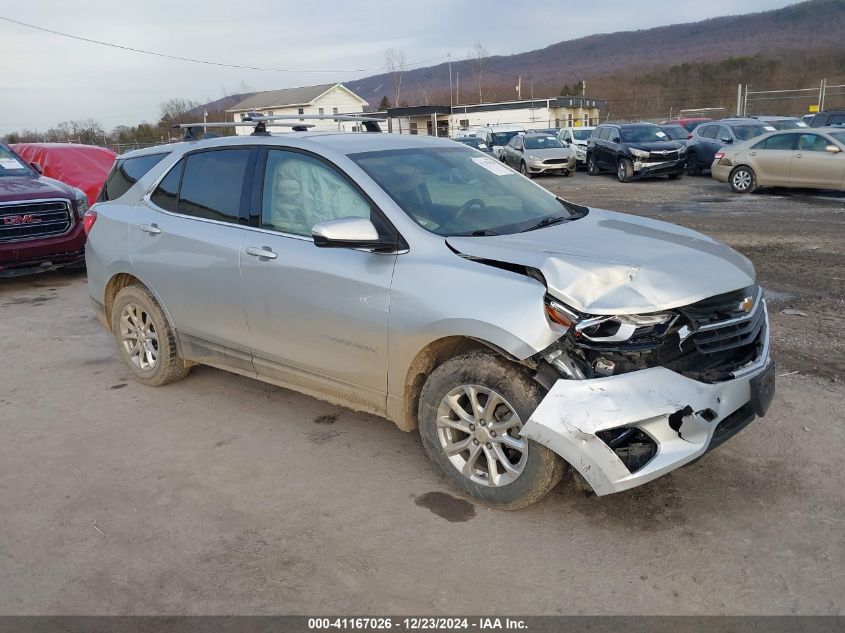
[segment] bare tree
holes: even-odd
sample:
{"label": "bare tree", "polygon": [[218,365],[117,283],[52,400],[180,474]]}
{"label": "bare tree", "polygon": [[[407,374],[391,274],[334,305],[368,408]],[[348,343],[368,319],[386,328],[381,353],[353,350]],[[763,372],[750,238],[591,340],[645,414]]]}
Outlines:
{"label": "bare tree", "polygon": [[484,102],[486,87],[484,79],[484,70],[487,65],[487,58],[490,56],[487,50],[479,41],[468,54],[468,62],[473,69],[474,77],[478,93],[479,103]]}
{"label": "bare tree", "polygon": [[400,104],[402,77],[406,67],[406,58],[403,49],[391,49],[386,50],[386,65],[393,79],[395,91],[395,97],[393,101],[396,104]]}
{"label": "bare tree", "polygon": [[193,100],[178,98],[173,98],[160,105],[161,121],[168,123],[179,122],[178,119],[190,111],[198,108],[201,104]]}

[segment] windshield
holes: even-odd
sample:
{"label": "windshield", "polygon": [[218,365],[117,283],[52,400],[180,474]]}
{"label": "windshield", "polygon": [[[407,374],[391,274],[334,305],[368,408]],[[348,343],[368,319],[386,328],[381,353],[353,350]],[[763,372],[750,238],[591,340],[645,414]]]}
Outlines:
{"label": "windshield", "polygon": [[796,129],[808,126],[802,121],[792,120],[786,119],[788,120],[782,120],[766,121],[765,123],[773,127],[778,130],[787,130]]}
{"label": "windshield", "polygon": [[702,119],[704,120],[688,121],[682,124],[682,128],[683,127],[690,132],[691,132],[697,127],[702,124],[706,122],[712,121],[712,119]]}
{"label": "windshield", "polygon": [[561,141],[554,136],[543,136],[539,137],[531,136],[524,136],[524,143],[525,149],[534,150],[556,148],[562,148],[564,147]]}
{"label": "windshield", "polygon": [[667,141],[669,137],[659,127],[652,125],[643,125],[641,126],[633,126],[621,128],[621,140],[624,143],[639,142],[654,142]]}
{"label": "windshield", "polygon": [[8,147],[0,145],[0,177],[7,176],[31,176],[36,174]]}
{"label": "windshield", "polygon": [[766,130],[763,125],[734,125],[732,128],[736,137],[740,140],[747,140],[763,134],[771,130]]}
{"label": "windshield", "polygon": [[349,155],[351,159],[369,175],[411,218],[428,231],[442,236],[510,234],[534,228],[541,221],[554,218],[562,221],[579,218],[586,213],[586,209],[563,201],[498,161],[463,148],[420,148],[371,152]]}
{"label": "windshield", "polygon": [[683,127],[679,125],[669,125],[665,126],[661,126],[661,130],[664,131],[671,140],[686,140],[688,136],[688,131]]}
{"label": "windshield", "polygon": [[842,144],[845,145],[845,131],[841,132],[839,132],[831,133],[830,136]]}
{"label": "windshield", "polygon": [[509,132],[504,132],[492,133],[492,144],[495,146],[502,146],[507,145],[512,138],[517,135],[523,133],[518,131],[511,131]]}
{"label": "windshield", "polygon": [[592,129],[587,130],[583,129],[577,129],[572,132],[573,136],[575,140],[582,140],[586,141],[590,138],[592,133]]}

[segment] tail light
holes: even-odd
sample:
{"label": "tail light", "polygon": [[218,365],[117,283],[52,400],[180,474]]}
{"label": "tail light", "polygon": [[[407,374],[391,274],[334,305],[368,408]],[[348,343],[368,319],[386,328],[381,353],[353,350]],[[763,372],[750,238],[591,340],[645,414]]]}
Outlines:
{"label": "tail light", "polygon": [[688,132],[687,140],[691,140],[693,138],[693,134],[690,132],[689,134]]}
{"label": "tail light", "polygon": [[83,217],[83,228],[86,235],[90,233],[91,229],[96,221],[97,215],[96,207],[90,207],[85,213]]}
{"label": "tail light", "polygon": [[716,153],[714,157],[715,160],[720,160],[725,156],[725,152],[720,151]]}

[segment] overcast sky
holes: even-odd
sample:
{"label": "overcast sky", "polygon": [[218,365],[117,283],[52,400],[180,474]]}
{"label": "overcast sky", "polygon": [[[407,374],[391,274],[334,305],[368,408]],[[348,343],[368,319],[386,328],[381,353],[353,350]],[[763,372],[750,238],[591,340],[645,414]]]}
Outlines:
{"label": "overcast sky", "polygon": [[437,0],[394,2],[277,1],[264,3],[230,0],[148,0],[144,2],[32,0],[0,4],[0,16],[75,35],[167,54],[227,63],[298,71],[276,72],[231,69],[154,57],[67,38],[0,21],[0,134],[24,128],[43,130],[64,120],[94,118],[108,131],[118,125],[157,120],[160,103],[175,96],[200,101],[213,100],[245,83],[253,91],[348,80],[384,71],[386,48],[404,49],[408,64],[451,54],[461,58],[479,40],[491,54],[512,54],[591,34],[640,29],[731,14],[766,10],[793,4],[795,0],[724,0],[692,1],[650,0],[635,4],[627,0],[578,3],[533,2],[518,0]]}

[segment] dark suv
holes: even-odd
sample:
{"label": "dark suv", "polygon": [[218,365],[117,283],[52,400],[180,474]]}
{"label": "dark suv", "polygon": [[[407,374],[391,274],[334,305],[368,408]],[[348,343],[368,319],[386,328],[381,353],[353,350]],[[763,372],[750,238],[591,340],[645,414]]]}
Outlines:
{"label": "dark suv", "polygon": [[701,175],[704,170],[710,168],[717,152],[727,145],[738,143],[775,130],[775,127],[757,119],[749,118],[731,118],[703,124],[695,128],[687,144],[687,173],[691,176]]}
{"label": "dark suv", "polygon": [[670,140],[666,133],[656,125],[649,123],[637,123],[633,124],[603,124],[595,128],[588,142],[586,156],[589,175],[597,175],[603,171],[614,171],[620,182],[627,182],[636,178],[665,175],[672,179],[677,179],[683,174],[686,158],[686,150],[683,143]]}
{"label": "dark suv", "polygon": [[28,164],[6,145],[0,142],[0,278],[75,265],[83,266],[85,238],[82,217],[88,207],[87,195],[80,189],[43,176],[38,163]]}
{"label": "dark suv", "polygon": [[845,110],[839,109],[837,110],[828,110],[818,113],[809,121],[808,125],[812,127],[836,126],[845,125]]}

